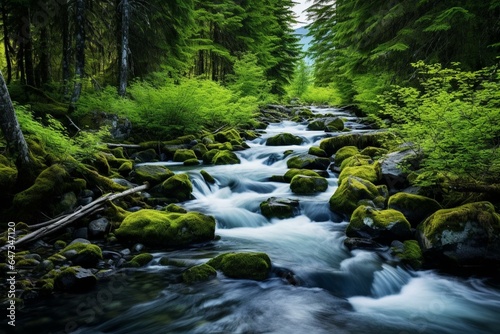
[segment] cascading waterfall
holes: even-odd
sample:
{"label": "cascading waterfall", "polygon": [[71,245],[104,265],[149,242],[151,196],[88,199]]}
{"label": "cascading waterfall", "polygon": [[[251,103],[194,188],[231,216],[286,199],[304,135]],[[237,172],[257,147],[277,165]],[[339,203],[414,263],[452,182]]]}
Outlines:
{"label": "cascading waterfall", "polygon": [[[287,170],[286,160],[295,155],[306,151],[328,135],[324,132],[307,130],[306,125],[287,121],[269,126],[263,136],[248,143],[251,148],[237,153],[242,161],[240,165],[186,167],[169,165],[174,172],[188,172],[194,186],[194,200],[180,204],[190,211],[199,211],[216,217],[219,240],[187,249],[155,253],[150,267],[131,270],[121,275],[120,279],[124,282],[119,293],[110,293],[109,302],[97,309],[82,303],[105,294],[107,285],[99,285],[96,291],[83,296],[67,298],[64,304],[55,302],[47,307],[51,314],[57,312],[57,305],[74,305],[75,312],[62,319],[51,319],[48,313],[41,317],[57,323],[62,327],[72,321],[81,333],[322,333],[494,333],[500,329],[500,290],[479,279],[465,279],[443,276],[431,271],[416,272],[392,265],[384,251],[347,250],[343,244],[347,222],[329,210],[328,200],[337,187],[337,178],[331,172],[327,191],[316,195],[300,196],[292,193],[288,184],[268,181],[272,175],[283,175]],[[231,251],[256,251],[268,253],[275,267],[293,273],[295,286],[278,275],[261,282],[229,279],[220,274],[217,279],[189,286],[178,282],[177,278],[183,269],[172,265],[158,265],[161,256],[189,265],[200,264],[219,254]],[[268,220],[260,214],[259,204],[271,197],[282,197],[300,200],[300,214],[293,218]],[[304,145],[274,147],[264,146],[267,137],[287,131],[304,138]],[[351,115],[335,109],[314,109],[318,113],[327,113],[349,117],[348,126],[356,131],[364,131]],[[206,184],[200,174],[201,168],[210,173],[218,181],[213,185]],[[293,154],[286,158],[282,157],[285,150],[293,150]]]}

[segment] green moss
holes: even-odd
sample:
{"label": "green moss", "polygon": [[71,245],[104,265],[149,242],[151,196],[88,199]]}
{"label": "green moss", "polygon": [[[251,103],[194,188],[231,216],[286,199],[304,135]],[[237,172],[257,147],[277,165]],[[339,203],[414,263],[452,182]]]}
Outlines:
{"label": "green moss", "polygon": [[294,200],[283,198],[276,198],[272,197],[265,201],[260,204],[260,208],[263,215],[267,218],[275,218],[284,219],[293,217],[296,209],[299,205],[299,200]]}
{"label": "green moss", "polygon": [[292,178],[290,183],[290,187],[293,193],[300,194],[313,194],[318,192],[322,192],[326,191],[328,187],[328,183],[326,179],[322,177],[297,175]]}
{"label": "green moss", "polygon": [[194,151],[190,149],[177,149],[174,154],[173,161],[178,162],[183,162],[190,159],[194,159],[197,160],[197,157]]}
{"label": "green moss", "polygon": [[303,169],[291,168],[293,169],[289,169],[284,175],[283,178],[285,182],[290,183],[294,176],[298,175],[309,176],[320,177],[320,175],[318,173],[308,169]]}
{"label": "green moss", "polygon": [[215,231],[215,218],[195,212],[183,213],[176,213],[144,209],[137,212],[133,213],[126,217],[115,233],[119,239],[129,242],[140,242],[144,244],[159,247],[166,247],[183,246],[198,242],[213,240]]}
{"label": "green moss", "polygon": [[200,160],[207,151],[208,153],[208,150],[206,146],[202,143],[198,143],[191,148],[195,154],[197,158],[198,159]]}
{"label": "green moss", "polygon": [[287,168],[306,169],[315,169],[326,170],[330,164],[330,158],[323,158],[308,154],[297,156],[290,158],[287,162]]}
{"label": "green moss", "polygon": [[165,209],[165,211],[170,212],[183,213],[187,213],[187,210],[177,205],[172,203],[173,204],[169,204]]}
{"label": "green moss", "polygon": [[309,148],[308,153],[308,154],[320,157],[328,157],[327,153],[325,151],[318,147],[313,146]]}
{"label": "green moss", "polygon": [[395,248],[395,247],[391,248],[393,255],[400,259],[404,263],[410,265],[413,269],[417,270],[421,268],[423,264],[424,260],[421,248],[416,240],[408,240],[404,241],[402,249]]}
{"label": "green moss", "polygon": [[235,129],[230,129],[230,130],[218,132],[215,136],[215,140],[221,143],[234,141],[237,142],[241,144],[242,140],[242,139],[239,132]]}
{"label": "green moss", "polygon": [[189,174],[176,174],[165,181],[161,184],[162,193],[172,198],[178,199],[179,201],[183,201],[187,200],[191,198],[191,194],[193,187],[188,175]]}
{"label": "green moss", "polygon": [[156,153],[155,149],[151,148],[148,149],[143,151],[138,152],[131,156],[137,161],[140,162],[149,162],[156,161],[158,157],[157,153]]}
{"label": "green moss", "polygon": [[371,146],[380,147],[394,136],[388,132],[378,131],[380,132],[362,133],[353,133],[332,137],[322,140],[320,144],[320,148],[324,150],[330,155],[334,154],[337,150],[345,146],[355,146],[361,149]]}
{"label": "green moss", "polygon": [[92,165],[96,168],[100,175],[109,176],[111,171],[111,168],[109,164],[105,154],[103,152],[99,152],[99,153],[94,154],[94,158],[92,162]]}
{"label": "green moss", "polygon": [[130,160],[127,161],[122,163],[118,169],[118,171],[121,175],[126,176],[130,174],[130,173],[133,169],[133,162]]}
{"label": "green moss", "polygon": [[233,150],[233,146],[230,142],[226,142],[224,143],[220,143],[208,144],[207,147],[210,150],[216,149],[219,150],[226,150],[231,151]]}
{"label": "green moss", "polygon": [[218,270],[221,270],[227,277],[242,279],[263,280],[267,278],[270,272],[271,266],[271,261],[268,255],[264,253],[225,253],[227,254],[222,254],[211,260],[206,264]]}
{"label": "green moss", "polygon": [[289,133],[284,133],[273,136],[267,139],[266,144],[268,146],[281,146],[298,145],[302,144],[303,140],[302,138]]}
{"label": "green moss", "polygon": [[365,148],[359,153],[362,155],[370,156],[372,158],[376,158],[381,157],[389,152],[387,151],[389,150],[382,148],[370,146],[369,146]]}
{"label": "green moss", "polygon": [[215,184],[215,179],[207,172],[205,170],[201,170],[200,173],[205,181],[206,182],[210,184]]}
{"label": "green moss", "polygon": [[368,227],[372,229],[387,230],[397,228],[410,233],[411,226],[402,213],[398,211],[390,209],[386,210],[377,210],[368,206],[360,206],[352,213],[349,225],[346,232],[348,236],[354,236],[350,232],[354,230],[359,230]]}
{"label": "green moss", "polygon": [[347,146],[340,148],[335,154],[335,165],[340,166],[344,160],[355,155],[359,154],[359,149],[355,146]]}
{"label": "green moss", "polygon": [[372,183],[376,183],[380,181],[381,177],[381,170],[380,166],[377,162],[376,164],[357,166],[349,167],[345,167],[341,172],[338,178],[340,184],[349,176],[355,176],[368,181]]}
{"label": "green moss", "polygon": [[342,170],[347,167],[353,167],[358,166],[369,165],[373,163],[373,161],[369,156],[359,155],[361,154],[357,154],[355,155],[347,158],[343,160],[340,166],[340,170]]}
{"label": "green moss", "polygon": [[336,118],[332,120],[325,122],[325,131],[328,132],[332,132],[345,130],[344,129],[345,126],[343,120],[340,118]]}
{"label": "green moss", "polygon": [[223,150],[225,151],[219,151],[213,158],[212,163],[216,165],[221,165],[238,164],[241,162],[240,160],[234,152]]}
{"label": "green moss", "polygon": [[349,215],[359,206],[361,202],[373,202],[374,205],[378,207],[383,207],[384,203],[384,199],[381,195],[378,188],[370,182],[366,180],[353,176],[349,176],[342,182],[329,200],[329,204],[332,211],[343,213]]}
{"label": "green moss", "polygon": [[65,256],[75,264],[87,268],[94,267],[99,261],[103,259],[102,251],[100,247],[94,244],[80,243],[79,242],[68,246],[61,251],[60,254]]}
{"label": "green moss", "polygon": [[66,247],[67,245],[68,244],[64,241],[62,240],[58,240],[54,243],[54,247],[57,249],[62,249]]}
{"label": "green moss", "polygon": [[419,227],[422,231],[424,235],[428,240],[435,241],[441,237],[442,232],[446,230],[458,232],[463,231],[466,223],[471,222],[476,222],[492,235],[500,235],[500,215],[496,213],[493,205],[489,202],[477,202],[463,205],[455,208],[438,210],[423,222]]}
{"label": "green moss", "polygon": [[183,165],[186,166],[195,166],[200,164],[199,160],[196,158],[192,159],[189,159],[184,161]]}
{"label": "green moss", "polygon": [[151,254],[147,253],[143,253],[133,257],[128,263],[128,266],[133,267],[141,267],[146,265],[150,262],[152,261],[153,257]]}
{"label": "green moss", "polygon": [[213,162],[213,158],[218,154],[220,150],[216,149],[212,149],[210,150],[204,154],[202,158],[204,163],[207,164],[212,164]]}
{"label": "green moss", "polygon": [[123,147],[116,147],[118,148],[111,149],[108,151],[112,154],[117,158],[120,159],[126,159],[125,154],[124,156],[124,151]]}
{"label": "green moss", "polygon": [[2,159],[0,159],[0,189],[2,189],[2,194],[9,194],[15,186],[17,178],[18,173],[16,168],[10,164],[10,162],[1,154]]}
{"label": "green moss", "polygon": [[435,212],[442,209],[441,205],[433,199],[423,196],[400,192],[391,196],[388,201],[388,208],[394,209],[399,211],[403,213],[414,227],[416,226]]}
{"label": "green moss", "polygon": [[34,259],[23,259],[16,262],[16,264],[17,267],[33,267],[39,264],[39,261],[38,261]]}
{"label": "green moss", "polygon": [[149,182],[153,186],[162,182],[175,175],[174,173],[167,168],[163,166],[149,165],[142,165],[136,167],[133,173],[133,178],[136,183],[140,183]]}
{"label": "green moss", "polygon": [[192,267],[183,272],[182,277],[184,282],[188,284],[192,284],[197,282],[206,281],[216,277],[217,273],[215,269],[209,265],[203,264],[193,267]]}

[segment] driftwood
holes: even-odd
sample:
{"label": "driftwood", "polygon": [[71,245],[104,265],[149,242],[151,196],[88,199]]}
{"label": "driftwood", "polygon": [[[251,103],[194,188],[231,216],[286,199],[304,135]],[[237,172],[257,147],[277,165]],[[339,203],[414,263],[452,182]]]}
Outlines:
{"label": "driftwood", "polygon": [[135,149],[142,148],[140,145],[132,144],[122,144],[106,143],[107,147],[110,148],[120,148],[118,147],[127,148]]}
{"label": "driftwood", "polygon": [[[42,227],[30,233],[15,241],[14,245],[18,245],[24,243],[36,240],[47,235],[68,225],[85,216],[96,212],[102,209],[102,207],[106,202],[111,201],[148,188],[148,183],[140,186],[132,188],[117,194],[108,194],[103,196],[84,206],[79,208],[72,213],[56,219],[36,225]],[[8,245],[4,245],[0,250],[5,250]]]}

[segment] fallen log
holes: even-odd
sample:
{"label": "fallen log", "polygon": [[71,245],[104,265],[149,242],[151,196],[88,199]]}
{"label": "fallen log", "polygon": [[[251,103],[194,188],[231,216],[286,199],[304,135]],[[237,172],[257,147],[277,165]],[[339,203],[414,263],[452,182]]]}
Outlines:
{"label": "fallen log", "polygon": [[138,149],[143,148],[139,145],[135,144],[122,144],[106,143],[107,147],[111,149],[112,148],[118,148],[120,147],[125,148]]}
{"label": "fallen log", "polygon": [[[122,192],[115,194],[107,194],[82,207],[80,207],[72,213],[59,218],[54,223],[52,219],[49,225],[45,226],[47,222],[39,224],[37,225],[42,227],[26,235],[14,242],[14,245],[17,246],[23,243],[36,240],[62,228],[85,216],[100,210],[102,206],[106,203],[139,191],[146,190],[148,187],[148,183],[143,185],[128,189]],[[8,245],[4,245],[0,250],[4,250],[7,249]]]}

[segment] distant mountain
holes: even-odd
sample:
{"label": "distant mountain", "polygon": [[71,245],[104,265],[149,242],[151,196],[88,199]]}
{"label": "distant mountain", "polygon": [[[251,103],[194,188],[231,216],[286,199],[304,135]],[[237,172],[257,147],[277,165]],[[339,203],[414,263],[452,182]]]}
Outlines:
{"label": "distant mountain", "polygon": [[[298,28],[293,32],[300,38],[300,42],[299,42],[302,46],[302,50],[303,52],[307,52],[312,42],[312,38],[311,36],[307,36],[308,30],[306,27],[300,27],[302,28]],[[313,61],[310,57],[306,57],[305,60],[308,65],[312,65]]]}

